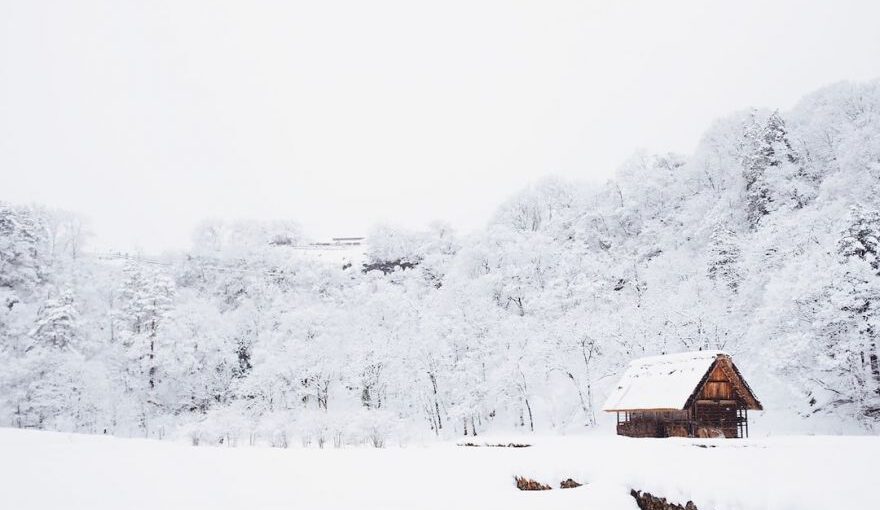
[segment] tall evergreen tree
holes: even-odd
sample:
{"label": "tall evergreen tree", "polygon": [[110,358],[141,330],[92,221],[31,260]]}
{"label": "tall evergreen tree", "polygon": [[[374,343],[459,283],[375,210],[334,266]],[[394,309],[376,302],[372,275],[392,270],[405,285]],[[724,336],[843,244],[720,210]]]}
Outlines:
{"label": "tall evergreen tree", "polygon": [[29,208],[15,207],[0,201],[0,287],[14,290],[21,294],[26,294],[33,291],[37,285],[46,280],[48,265],[46,259],[47,254],[46,243],[46,230],[42,218]]}
{"label": "tall evergreen tree", "polygon": [[726,225],[718,224],[713,230],[709,244],[707,276],[711,279],[717,281],[735,292],[743,278],[740,267],[741,261],[741,250],[736,242],[735,235]]}
{"label": "tall evergreen tree", "polygon": [[867,209],[860,204],[851,208],[848,225],[838,245],[838,251],[844,258],[856,257],[869,263],[873,269],[880,270],[880,211],[873,209]]}
{"label": "tall evergreen tree", "polygon": [[41,308],[35,325],[30,334],[36,344],[43,346],[64,349],[74,346],[80,334],[79,314],[75,307],[73,294],[68,290],[55,299],[48,299]]}
{"label": "tall evergreen tree", "polygon": [[148,389],[153,390],[156,386],[159,367],[156,361],[157,351],[159,347],[158,330],[172,307],[175,290],[173,280],[158,271],[146,269],[132,262],[124,268],[125,278],[120,294],[122,303],[117,315],[126,327],[123,342],[131,358],[136,361],[145,377]]}
{"label": "tall evergreen tree", "polygon": [[743,175],[745,179],[746,211],[750,227],[755,229],[762,218],[780,207],[781,203],[791,198],[795,198],[799,208],[807,198],[798,196],[802,194],[787,181],[802,174],[799,164],[799,158],[790,141],[784,120],[778,111],[774,111],[763,122],[758,119],[756,111],[752,113],[751,120],[744,130],[744,152],[742,157]]}

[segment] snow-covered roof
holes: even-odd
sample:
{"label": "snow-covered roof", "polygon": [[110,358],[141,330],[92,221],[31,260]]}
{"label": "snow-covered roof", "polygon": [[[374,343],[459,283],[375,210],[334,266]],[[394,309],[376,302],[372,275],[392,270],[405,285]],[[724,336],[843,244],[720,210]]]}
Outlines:
{"label": "snow-covered roof", "polygon": [[627,410],[666,409],[681,410],[719,355],[727,355],[721,351],[696,351],[682,353],[641,358],[631,362],[618,384],[603,406],[603,411],[623,411]]}

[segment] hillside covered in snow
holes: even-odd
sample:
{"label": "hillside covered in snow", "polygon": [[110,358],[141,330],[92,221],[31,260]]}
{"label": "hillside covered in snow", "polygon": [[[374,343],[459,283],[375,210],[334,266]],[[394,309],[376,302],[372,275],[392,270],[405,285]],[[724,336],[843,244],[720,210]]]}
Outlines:
{"label": "hillside covered in snow", "polygon": [[89,255],[85,224],[77,215],[37,206],[0,205],[0,426],[133,436],[186,438],[194,443],[304,445],[384,444],[416,437],[451,437],[503,431],[558,433],[590,429],[602,421],[600,407],[627,363],[638,356],[715,348],[730,352],[767,409],[763,431],[873,432],[880,423],[880,82],[836,84],[807,96],[791,111],[744,110],[712,124],[693,154],[637,154],[622,165],[615,179],[601,185],[545,179],[506,201],[483,231],[461,236],[439,223],[417,232],[381,225],[370,233],[366,263],[334,263],[296,254],[304,236],[293,222],[207,222],[194,233],[192,251],[149,260],[109,261]]}

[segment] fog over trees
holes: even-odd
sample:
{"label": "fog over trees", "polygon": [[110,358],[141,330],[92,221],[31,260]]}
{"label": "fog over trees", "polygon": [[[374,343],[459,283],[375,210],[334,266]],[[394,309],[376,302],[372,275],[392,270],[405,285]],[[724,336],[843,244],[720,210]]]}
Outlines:
{"label": "fog over trees", "polygon": [[795,420],[830,418],[871,432],[880,423],[880,80],[862,84],[840,83],[808,95],[791,111],[745,110],[710,125],[693,154],[634,154],[611,181],[600,185],[549,179],[532,185],[501,205],[484,230],[461,236],[439,222],[417,232],[386,225],[369,232],[366,260],[347,265],[305,256],[298,247],[308,242],[294,222],[206,222],[195,231],[190,252],[126,260],[101,258],[88,250],[86,223],[75,214],[39,206],[0,202],[0,425],[133,436],[187,437],[200,444],[375,444],[415,437],[476,435],[499,430],[569,432],[596,426],[602,402],[624,366],[638,356],[701,349],[730,351],[768,410]]}

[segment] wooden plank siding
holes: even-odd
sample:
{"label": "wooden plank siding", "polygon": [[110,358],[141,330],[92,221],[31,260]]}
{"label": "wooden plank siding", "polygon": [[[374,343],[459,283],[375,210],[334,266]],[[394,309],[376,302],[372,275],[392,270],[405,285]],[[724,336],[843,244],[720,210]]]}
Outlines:
{"label": "wooden plank siding", "polygon": [[698,400],[732,400],[734,397],[734,392],[733,385],[729,378],[724,372],[719,363],[716,363],[710,372],[709,377],[699,394]]}

